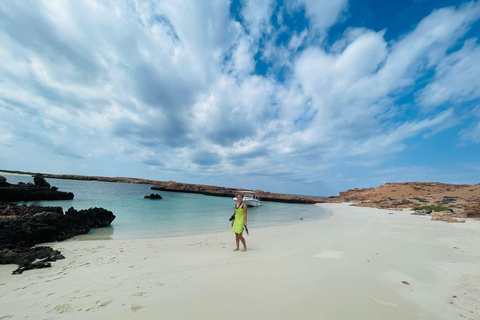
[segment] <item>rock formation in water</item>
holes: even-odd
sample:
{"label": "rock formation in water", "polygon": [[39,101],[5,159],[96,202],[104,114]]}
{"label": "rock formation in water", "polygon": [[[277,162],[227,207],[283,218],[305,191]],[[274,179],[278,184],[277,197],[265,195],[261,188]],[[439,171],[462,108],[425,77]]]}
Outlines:
{"label": "rock formation in water", "polygon": [[148,195],[143,198],[147,199],[158,200],[163,199],[163,197],[161,195],[152,193],[153,194]]}
{"label": "rock formation in water", "polygon": [[[27,269],[38,267],[45,267],[47,262],[53,259],[61,256],[54,251],[46,255],[45,250],[38,253],[37,248],[29,248],[36,244],[46,242],[61,241],[77,235],[86,233],[92,228],[108,226],[116,218],[112,212],[102,208],[92,208],[78,211],[73,208],[68,209],[64,214],[61,207],[51,207],[33,206],[0,205],[0,264],[16,263]],[[40,259],[38,255],[42,256],[45,263],[29,265],[36,259]]]}
{"label": "rock formation in water", "polygon": [[74,194],[70,192],[59,192],[57,187],[52,187],[45,179],[42,175],[38,174],[34,176],[34,184],[20,182],[16,185],[8,183],[5,177],[0,176],[0,202],[36,201],[39,200],[70,200],[74,198]]}

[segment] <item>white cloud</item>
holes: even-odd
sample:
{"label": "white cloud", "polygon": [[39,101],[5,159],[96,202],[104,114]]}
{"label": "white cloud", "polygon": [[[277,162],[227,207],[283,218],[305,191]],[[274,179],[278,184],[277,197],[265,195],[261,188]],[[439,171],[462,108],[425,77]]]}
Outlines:
{"label": "white cloud", "polygon": [[301,0],[305,7],[306,11],[306,15],[310,18],[310,22],[313,28],[317,31],[323,33],[330,27],[336,23],[340,19],[341,15],[346,9],[348,4],[348,0]]}
{"label": "white cloud", "polygon": [[243,2],[242,15],[246,28],[253,39],[259,39],[264,33],[268,33],[272,31],[272,27],[270,21],[273,12],[273,8],[274,4],[272,0],[247,0]]}
{"label": "white cloud", "polygon": [[436,107],[447,102],[460,103],[472,100],[480,97],[480,47],[477,43],[477,39],[468,39],[460,50],[449,55],[438,64],[434,78],[417,96],[418,103],[428,108]]}
{"label": "white cloud", "polygon": [[[407,139],[415,137],[425,138],[452,125],[456,112],[452,109],[442,112],[428,109],[415,119],[404,117],[404,109],[396,104],[396,99],[430,69],[435,67],[436,75],[417,98],[423,106],[435,106],[450,100],[460,102],[478,97],[478,47],[473,39],[456,52],[448,54],[448,50],[467,32],[469,27],[480,15],[480,5],[476,1],[460,7],[437,10],[420,22],[414,30],[394,42],[387,43],[384,38],[385,32],[351,27],[329,48],[322,43],[329,28],[341,19],[348,6],[347,1],[299,1],[281,8],[277,15],[304,6],[310,29],[291,31],[284,25],[277,29],[270,22],[276,6],[272,1],[245,1],[241,12],[242,24],[230,16],[229,1],[171,1],[158,3],[149,1],[81,2],[16,2],[0,4],[1,19],[0,24],[0,79],[0,144],[43,146],[43,157],[54,159],[59,154],[75,159],[84,158],[85,170],[101,167],[102,163],[127,163],[132,166],[145,165],[161,172],[184,172],[216,176],[251,173],[294,181],[309,179],[316,183],[329,175],[330,167],[356,159],[381,161],[386,154],[405,150]],[[255,75],[257,54],[269,65],[267,75]],[[465,139],[478,140],[477,129],[464,132]],[[290,32],[290,38],[280,44],[276,42],[283,32]],[[278,81],[279,69],[285,80]]]}

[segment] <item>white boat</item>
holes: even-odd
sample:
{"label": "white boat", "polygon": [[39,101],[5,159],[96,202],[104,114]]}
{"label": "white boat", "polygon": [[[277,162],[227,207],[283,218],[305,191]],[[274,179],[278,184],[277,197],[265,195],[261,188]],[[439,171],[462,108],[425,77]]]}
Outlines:
{"label": "white boat", "polygon": [[[254,191],[240,191],[242,192],[238,192],[243,196],[243,202],[249,207],[258,207],[263,205],[263,204],[259,198],[257,198]],[[237,197],[234,197],[233,200],[236,201],[237,201]]]}

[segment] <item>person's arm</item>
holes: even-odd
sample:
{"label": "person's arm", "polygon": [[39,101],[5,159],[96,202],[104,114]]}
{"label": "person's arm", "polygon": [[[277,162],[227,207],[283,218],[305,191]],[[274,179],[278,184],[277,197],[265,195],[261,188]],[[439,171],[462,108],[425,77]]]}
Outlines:
{"label": "person's arm", "polygon": [[246,226],[247,222],[247,207],[248,207],[245,203],[244,206],[244,223]]}

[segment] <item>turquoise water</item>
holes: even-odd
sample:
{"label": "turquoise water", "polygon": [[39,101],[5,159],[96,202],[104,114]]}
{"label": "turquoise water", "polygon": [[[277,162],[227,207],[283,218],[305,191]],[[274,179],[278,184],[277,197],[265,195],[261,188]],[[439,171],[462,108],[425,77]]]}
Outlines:
{"label": "turquoise water", "polygon": [[[55,179],[46,179],[51,185],[59,187],[60,191],[73,192],[75,196],[73,200],[56,201],[36,201],[26,203],[47,206],[60,206],[65,210],[71,207],[77,209],[86,209],[92,207],[102,207],[113,212],[117,216],[111,226],[104,228],[92,229],[89,234],[76,237],[76,239],[110,239],[145,238],[175,236],[231,230],[229,218],[233,213],[234,202],[231,198],[217,197],[195,194],[150,190],[151,185]],[[278,203],[265,201],[262,207],[248,209],[248,223],[250,234],[255,233],[255,228],[268,226],[288,224],[299,222],[301,218],[308,221],[328,218],[326,211],[316,205]],[[25,176],[3,174],[9,183],[26,182],[34,182],[30,176]],[[152,193],[162,194],[163,200],[151,200],[142,198]]]}

